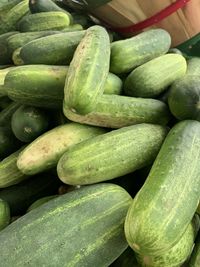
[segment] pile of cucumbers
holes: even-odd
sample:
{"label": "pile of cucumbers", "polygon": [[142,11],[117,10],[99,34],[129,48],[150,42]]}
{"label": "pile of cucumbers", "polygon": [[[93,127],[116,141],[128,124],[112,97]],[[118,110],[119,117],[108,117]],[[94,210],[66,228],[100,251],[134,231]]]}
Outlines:
{"label": "pile of cucumbers", "polygon": [[177,49],[171,49],[171,38],[168,32],[162,29],[148,30],[130,38],[123,38],[92,20],[90,16],[75,12],[60,1],[52,0],[1,0],[0,5],[0,245],[0,267],[94,267],[200,267],[200,78],[200,58],[186,56]]}

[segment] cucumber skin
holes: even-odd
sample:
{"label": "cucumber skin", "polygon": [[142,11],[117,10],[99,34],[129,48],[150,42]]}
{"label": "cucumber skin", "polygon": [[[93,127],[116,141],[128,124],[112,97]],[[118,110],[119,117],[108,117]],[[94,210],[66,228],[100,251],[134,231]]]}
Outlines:
{"label": "cucumber skin", "polygon": [[20,106],[20,104],[18,103],[14,102],[12,103],[3,110],[0,113],[0,127],[4,126],[11,127],[11,119],[13,114]]}
{"label": "cucumber skin", "polygon": [[10,210],[9,206],[7,202],[1,199],[0,200],[0,231],[6,227],[7,227],[7,226],[10,222]]}
{"label": "cucumber skin", "polygon": [[82,115],[92,112],[98,102],[98,98],[103,94],[106,81],[109,72],[110,56],[110,43],[109,36],[107,32],[103,27],[99,26],[93,26],[87,29],[83,38],[77,48],[75,52],[72,60],[70,64],[66,79],[64,91],[64,105],[68,106],[70,110]]}
{"label": "cucumber skin", "polygon": [[138,97],[151,98],[155,97],[159,95],[163,92],[173,83],[182,78],[186,74],[187,66],[186,60],[183,56],[176,54],[167,54],[156,58],[140,66],[134,70],[130,74],[125,81],[124,86],[124,91],[126,95]]}
{"label": "cucumber skin", "polygon": [[[97,185],[89,186],[66,194],[56,198],[28,213],[13,223],[1,232],[0,239],[3,248],[0,252],[2,266],[6,267],[15,266],[55,266],[59,267],[68,266],[84,267],[89,266],[98,266],[96,267],[108,266],[128,247],[124,237],[123,226],[125,216],[131,201],[130,195],[123,189],[118,186],[110,184],[99,184]],[[12,252],[12,257],[6,257],[4,250]],[[77,243],[77,233],[79,237]],[[36,245],[40,241],[40,246]],[[84,254],[79,252],[84,250]],[[41,249],[45,246],[45,250]],[[13,260],[17,257],[18,260]]]}
{"label": "cucumber skin", "polygon": [[3,65],[9,64],[12,63],[12,59],[8,52],[8,47],[7,42],[8,38],[14,35],[19,32],[14,31],[12,32],[8,32],[0,35],[0,64]]}
{"label": "cucumber skin", "polygon": [[[156,156],[167,133],[166,127],[150,124],[139,124],[115,130],[87,140],[73,146],[68,149],[59,160],[57,167],[58,176],[64,183],[72,185],[86,185],[108,180],[125,175],[152,163]],[[109,165],[107,164],[109,158]]]}
{"label": "cucumber skin", "polygon": [[134,37],[114,42],[111,45],[111,58],[110,71],[116,74],[127,73],[133,70],[134,68],[147,62],[154,58],[166,53],[169,49],[171,44],[171,38],[168,32],[162,29],[155,29],[153,30],[149,30],[145,32],[141,33]]}
{"label": "cucumber skin", "polygon": [[199,232],[196,240],[195,241],[195,245],[189,261],[188,263],[188,267],[199,267],[200,261],[200,232]]}
{"label": "cucumber skin", "polygon": [[45,170],[56,166],[58,161],[64,153],[69,147],[85,140],[104,133],[106,132],[104,129],[90,126],[83,125],[76,123],[69,123],[57,127],[45,133],[39,137],[27,146],[20,154],[17,161],[17,165],[20,171],[28,175],[32,175],[41,172]]}
{"label": "cucumber skin", "polygon": [[[129,244],[137,253],[155,256],[173,247],[183,234],[191,220],[197,208],[199,200],[199,194],[200,182],[199,178],[200,172],[197,161],[199,160],[200,132],[200,123],[196,121],[192,121],[188,120],[177,123],[170,131],[165,140],[152,167],[149,175],[143,186],[134,199],[128,212],[125,223],[125,232],[126,238]],[[153,207],[157,204],[156,209]],[[191,174],[191,168],[193,171]]]}
{"label": "cucumber skin", "polygon": [[31,212],[30,211],[37,208],[46,203],[52,199],[56,198],[57,197],[59,196],[57,195],[53,195],[51,196],[47,196],[39,199],[32,203],[27,210],[27,212]]}

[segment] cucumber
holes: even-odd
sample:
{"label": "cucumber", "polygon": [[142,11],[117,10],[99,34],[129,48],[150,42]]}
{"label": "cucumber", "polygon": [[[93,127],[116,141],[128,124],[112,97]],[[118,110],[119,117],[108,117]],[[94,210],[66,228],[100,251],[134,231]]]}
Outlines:
{"label": "cucumber", "polygon": [[27,212],[31,212],[30,211],[37,208],[46,203],[52,199],[56,198],[57,197],[59,196],[57,195],[53,195],[51,196],[47,196],[39,199],[34,202],[28,207]]}
{"label": "cucumber", "polygon": [[110,265],[110,267],[139,267],[139,266],[136,259],[135,255],[133,251],[129,246],[119,257],[119,258]]}
{"label": "cucumber", "polygon": [[[82,188],[58,197],[30,212],[20,218],[5,229],[0,234],[0,242],[2,246],[0,253],[1,263],[3,267],[18,266],[28,267],[39,266],[74,266],[78,267],[89,266],[97,266],[95,267],[109,266],[127,247],[127,243],[124,237],[123,223],[131,200],[130,195],[123,189],[117,185],[107,184],[99,184]],[[6,255],[11,255],[12,251],[12,257]]]}
{"label": "cucumber", "polygon": [[0,162],[0,188],[5,188],[19,183],[24,180],[28,178],[28,176],[22,173],[17,167],[17,159],[19,155],[19,153],[25,148],[23,147],[11,154],[5,158]]}
{"label": "cucumber", "polygon": [[140,66],[131,72],[125,81],[124,86],[124,91],[126,95],[138,97],[147,97],[151,98],[155,97],[159,95],[163,92],[173,83],[182,78],[186,74],[187,66],[186,60],[183,56],[176,54],[167,54],[156,58]]}
{"label": "cucumber", "polygon": [[200,141],[200,123],[196,121],[187,120],[178,123],[171,129],[164,142],[153,165],[145,183],[136,196],[133,201],[127,215],[125,225],[125,234],[128,242],[132,249],[138,253],[152,256],[156,256],[173,247],[178,241],[186,230],[188,225],[191,221],[199,203],[200,175],[200,169],[199,165],[200,155],[199,151]]}
{"label": "cucumber", "polygon": [[48,127],[49,123],[49,118],[44,110],[35,107],[22,105],[16,110],[12,116],[11,123],[12,130],[14,134],[20,141],[25,142],[30,142],[32,141],[46,131]]}
{"label": "cucumber", "polygon": [[59,159],[69,147],[74,145],[85,140],[104,133],[106,132],[105,130],[100,128],[78,124],[79,123],[69,123],[57,127],[45,133],[39,137],[34,141],[27,146],[18,157],[17,165],[20,171],[24,172],[23,173],[32,175],[56,166]]}
{"label": "cucumber", "polygon": [[85,31],[79,31],[75,32],[71,32],[61,33],[55,35],[43,37],[39,39],[34,40],[28,43],[23,46],[20,52],[20,58],[24,64],[35,64],[58,65],[68,65],[71,61],[75,52],[76,48],[85,34]]}
{"label": "cucumber", "polygon": [[7,68],[1,69],[0,72],[0,97],[6,96],[7,95],[6,88],[4,85],[5,78],[8,72],[13,69],[17,67],[9,67]]}
{"label": "cucumber", "polygon": [[110,71],[117,74],[123,73],[127,73],[133,70],[134,68],[147,62],[154,58],[155,58],[164,54],[168,51],[171,45],[171,38],[168,32],[162,29],[153,29],[139,34],[133,37],[127,39],[114,42],[111,45],[111,58]]}
{"label": "cucumber", "polygon": [[3,65],[9,64],[12,63],[12,58],[9,54],[8,51],[8,47],[7,42],[9,37],[14,35],[18,32],[12,31],[14,32],[8,32],[0,35],[0,64]]}
{"label": "cucumber", "polygon": [[0,70],[10,67],[12,65],[0,65]]}
{"label": "cucumber", "polygon": [[71,12],[71,14],[73,18],[73,22],[76,24],[80,24],[82,25],[84,29],[86,29],[92,26],[93,24],[94,26],[94,24],[90,18],[87,14],[84,14],[80,13],[80,14],[76,12]]}
{"label": "cucumber", "polygon": [[200,261],[200,233],[199,231],[196,241],[195,239],[195,244],[192,254],[188,263],[188,267],[199,267]]}
{"label": "cucumber", "polygon": [[9,127],[11,127],[11,119],[13,114],[20,106],[20,104],[18,103],[12,102],[14,103],[8,104],[10,105],[5,108],[5,109],[0,112],[0,127],[4,126]]}
{"label": "cucumber", "polygon": [[23,215],[26,211],[29,206],[35,201],[42,197],[52,195],[57,193],[58,188],[60,184],[60,182],[54,175],[47,173],[43,173],[39,176],[34,176],[16,185],[11,186],[6,188],[0,191],[0,199],[7,201],[10,207],[11,213],[12,216],[21,215]]}
{"label": "cucumber", "polygon": [[177,243],[170,249],[164,252],[160,255],[156,256],[141,255],[137,254],[136,256],[138,261],[142,267],[173,267],[182,266],[183,263],[188,259],[191,254],[193,248],[196,235],[199,229],[199,224],[196,230],[196,224],[195,220],[199,220],[198,214],[196,219],[195,217],[193,223],[190,223],[187,228],[185,232]]}
{"label": "cucumber", "polygon": [[9,225],[11,217],[10,219],[10,210],[9,206],[7,202],[1,199],[0,200],[0,231]]}
{"label": "cucumber", "polygon": [[18,24],[19,31],[22,32],[44,31],[49,30],[61,30],[65,28],[70,25],[71,19],[69,15],[63,12],[57,11],[53,11],[49,12],[43,12],[34,14],[30,14],[26,16],[23,17]]}
{"label": "cucumber", "polygon": [[109,73],[106,80],[104,87],[104,94],[115,95],[121,95],[122,93],[122,87],[123,83],[121,79],[116,75],[111,73]]}
{"label": "cucumber", "polygon": [[73,58],[70,64],[66,79],[64,91],[64,105],[67,105],[69,109],[76,113],[83,115],[92,112],[98,102],[98,98],[103,94],[104,90],[105,83],[109,72],[110,54],[110,46],[109,35],[103,27],[95,25],[91,27],[87,30],[85,35],[78,46],[76,50]]}
{"label": "cucumber", "polygon": [[165,125],[169,120],[170,116],[167,105],[161,101],[153,99],[148,99],[129,97],[125,96],[109,95],[104,95],[99,98],[97,105],[94,111],[86,115],[80,115],[73,112],[64,104],[63,109],[64,114],[69,120],[81,123],[86,124],[103,127],[114,128],[119,128],[135,124],[142,123],[152,123]]}
{"label": "cucumber", "polygon": [[2,110],[8,107],[13,101],[11,100],[6,96],[2,96],[1,98],[0,96],[0,109],[2,109]]}
{"label": "cucumber", "polygon": [[[90,184],[113,179],[132,172],[145,166],[147,166],[152,163],[156,156],[167,133],[166,127],[150,124],[140,124],[126,127],[125,127],[94,137],[68,148],[59,161],[57,167],[58,177],[65,183],[71,185],[79,185]],[[109,158],[109,164],[107,163]]]}
{"label": "cucumber", "polygon": [[197,57],[193,57],[188,60],[187,61],[187,77],[188,75],[195,76],[200,76],[200,58]]}

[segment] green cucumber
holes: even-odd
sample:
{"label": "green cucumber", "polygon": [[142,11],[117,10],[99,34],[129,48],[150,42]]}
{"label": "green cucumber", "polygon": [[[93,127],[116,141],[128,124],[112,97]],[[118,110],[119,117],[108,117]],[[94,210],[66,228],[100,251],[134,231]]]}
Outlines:
{"label": "green cucumber", "polygon": [[69,147],[92,137],[103,134],[106,132],[104,129],[80,124],[76,123],[69,123],[57,127],[45,133],[39,137],[27,146],[18,157],[17,166],[23,173],[32,175],[56,166],[58,161],[64,153]]}
{"label": "green cucumber", "polygon": [[51,174],[47,173],[43,173],[39,176],[34,176],[16,185],[10,186],[1,190],[0,193],[0,199],[7,201],[10,207],[11,213],[12,216],[16,215],[20,215],[24,214],[30,205],[35,201],[42,197],[51,195],[56,194],[60,184],[60,181]]}
{"label": "green cucumber", "polygon": [[48,30],[62,30],[66,28],[66,27],[70,25],[71,19],[69,15],[63,12],[57,11],[52,11],[50,12],[43,12],[34,14],[30,14],[26,16],[23,17],[18,24],[19,31],[22,32],[45,31]]}
{"label": "green cucumber", "polygon": [[10,219],[10,210],[9,206],[7,202],[1,199],[0,200],[0,231],[9,225],[11,217]]}
{"label": "green cucumber", "polygon": [[[134,171],[152,163],[156,156],[167,133],[166,127],[158,125],[148,124],[140,124],[132,126],[124,127],[89,139],[73,146],[68,149],[59,160],[57,167],[58,176],[64,183],[72,185],[78,185],[91,184],[116,178]],[[109,164],[107,163],[109,158]]]}
{"label": "green cucumber", "polygon": [[156,58],[138,67],[132,71],[125,81],[124,86],[124,90],[126,95],[138,97],[155,97],[159,95],[167,89],[170,85],[183,77],[186,73],[187,65],[185,58],[181,55],[175,54],[167,54]]}
{"label": "green cucumber", "polygon": [[18,103],[12,102],[14,103],[9,104],[5,109],[0,112],[0,124],[1,128],[2,126],[11,127],[11,119],[13,114],[20,106],[20,104]]}
{"label": "green cucumber", "polygon": [[125,225],[125,232],[128,243],[137,253],[153,256],[158,255],[171,248],[176,244],[186,230],[188,225],[191,221],[199,203],[200,187],[200,168],[199,164],[200,156],[199,150],[200,144],[200,123],[196,121],[188,120],[178,123],[171,129],[162,146],[147,178],[143,186],[135,197],[127,214]]}
{"label": "green cucumber", "polygon": [[2,110],[8,107],[13,101],[11,100],[6,96],[2,96],[1,98],[0,96],[0,109],[2,109]]}
{"label": "green cucumber", "polygon": [[0,72],[0,97],[5,96],[7,95],[6,88],[4,84],[5,78],[8,72],[13,69],[17,67],[6,67],[8,68],[1,69]]}
{"label": "green cucumber", "polygon": [[80,14],[76,12],[71,12],[71,14],[73,18],[73,22],[76,24],[80,24],[82,25],[84,29],[86,29],[92,26],[93,24],[94,26],[94,24],[90,18],[87,14],[84,14],[80,13]]}
{"label": "green cucumber", "polygon": [[139,267],[139,266],[136,259],[135,255],[133,251],[129,246],[119,257],[119,258],[110,265],[110,267]]}
{"label": "green cucumber", "polygon": [[54,35],[43,37],[32,41],[28,43],[23,46],[20,52],[20,58],[24,64],[35,64],[58,65],[68,65],[71,61],[73,57],[75,51],[77,47],[84,35],[86,31],[78,31],[72,32],[61,33]]}
{"label": "green cucumber", "polygon": [[[123,225],[126,214],[131,201],[130,195],[123,189],[117,185],[109,184],[99,184],[82,188],[58,197],[30,212],[23,216],[3,230],[0,234],[1,251],[0,251],[1,265],[5,267],[18,266],[28,267],[39,266],[57,266],[55,267],[72,266],[80,267],[87,266],[97,266],[95,267],[109,266],[127,247],[127,243],[124,237],[124,232]],[[13,255],[9,257],[6,255]]]}
{"label": "green cucumber", "polygon": [[105,83],[109,72],[110,52],[110,46],[109,35],[103,27],[95,25],[87,29],[85,35],[78,46],[74,54],[74,56],[70,64],[66,79],[64,91],[64,104],[68,106],[73,112],[78,113],[83,115],[92,112],[98,102],[98,98],[103,94],[104,90]]}
{"label": "green cucumber", "polygon": [[14,134],[20,141],[25,142],[31,142],[47,130],[49,123],[49,118],[44,110],[35,107],[22,105],[16,110],[12,116],[11,123],[11,127]]}
{"label": "green cucumber", "polygon": [[30,205],[27,210],[27,212],[31,212],[30,211],[37,208],[46,203],[52,199],[56,198],[57,197],[59,196],[57,195],[53,195],[51,196],[46,196],[37,200]]}
{"label": "green cucumber", "polygon": [[25,147],[21,148],[15,152],[11,154],[5,158],[0,162],[0,188],[4,188],[17,184],[26,179],[27,179],[28,176],[22,173],[17,167],[17,159],[19,155],[19,154],[24,148]]}
{"label": "green cucumber", "polygon": [[188,263],[188,267],[199,267],[200,265],[200,233],[199,231],[196,241],[195,239],[195,244],[192,254]]}
{"label": "green cucumber", "polygon": [[107,77],[107,79],[104,86],[104,94],[119,95],[123,94],[122,93],[122,87],[123,83],[121,79],[116,75],[111,73],[109,73]]}
{"label": "green cucumber", "polygon": [[171,38],[168,32],[162,29],[153,29],[139,34],[133,37],[127,39],[114,42],[111,45],[111,58],[110,71],[117,74],[123,73],[127,73],[133,70],[134,68],[147,62],[154,58],[155,58],[164,54],[168,51],[171,45]]}
{"label": "green cucumber", "polygon": [[12,65],[0,65],[0,70],[10,67]]}
{"label": "green cucumber", "polygon": [[192,57],[194,58],[189,58],[191,59],[187,60],[187,76],[189,75],[196,76],[200,76],[200,58],[196,57]]}
{"label": "green cucumber", "polygon": [[97,105],[94,111],[86,115],[80,115],[73,112],[64,104],[63,109],[64,114],[69,120],[81,123],[86,124],[103,127],[114,128],[119,128],[135,124],[142,123],[152,123],[165,125],[169,121],[170,115],[166,104],[161,101],[153,99],[148,99],[129,97],[125,96],[111,95],[104,95],[99,98]]}
{"label": "green cucumber", "polygon": [[0,35],[0,63],[1,65],[5,65],[11,63],[12,63],[12,57],[9,55],[8,50],[8,46],[7,42],[9,37],[14,35],[19,32],[12,31],[14,32],[8,32]]}

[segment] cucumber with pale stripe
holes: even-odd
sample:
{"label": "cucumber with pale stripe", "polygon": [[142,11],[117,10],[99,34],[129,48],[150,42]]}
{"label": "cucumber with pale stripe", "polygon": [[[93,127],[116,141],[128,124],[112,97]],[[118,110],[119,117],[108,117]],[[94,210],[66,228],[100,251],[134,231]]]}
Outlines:
{"label": "cucumber with pale stripe", "polygon": [[[109,184],[99,184],[82,188],[58,197],[35,209],[23,216],[3,230],[0,234],[1,251],[0,251],[1,265],[5,267],[16,266],[30,267],[41,266],[74,266],[78,267],[89,266],[97,266],[95,267],[109,266],[127,247],[127,243],[124,236],[124,231],[123,227],[126,214],[131,201],[130,195],[123,189],[117,185]],[[13,255],[9,257],[6,255]]]}
{"label": "cucumber with pale stripe", "polygon": [[95,136],[103,134],[106,132],[104,129],[96,127],[78,124],[79,123],[69,123],[57,127],[45,133],[39,137],[27,146],[20,154],[17,161],[17,165],[20,171],[24,172],[23,173],[32,175],[56,166],[59,159],[69,147],[74,145],[87,139],[89,139]]}
{"label": "cucumber with pale stripe", "polygon": [[64,104],[68,106],[70,110],[83,115],[92,112],[98,102],[98,98],[103,94],[104,90],[105,83],[109,72],[110,54],[110,42],[108,34],[104,28],[96,25],[91,27],[86,30],[86,33],[75,51],[74,56],[70,64],[66,79],[64,91]]}
{"label": "cucumber with pale stripe", "polygon": [[57,167],[58,176],[64,183],[72,185],[79,185],[90,184],[108,180],[125,175],[152,163],[156,156],[167,133],[166,127],[158,125],[148,124],[139,124],[121,128],[84,141],[69,148],[63,155],[59,161]]}
{"label": "cucumber with pale stripe", "polygon": [[7,202],[1,199],[0,200],[0,231],[7,226],[10,222],[10,210],[9,206]]}
{"label": "cucumber with pale stripe", "polygon": [[153,165],[145,183],[136,196],[133,201],[127,215],[125,225],[125,232],[128,243],[134,250],[140,254],[152,255],[152,256],[160,254],[174,246],[185,232],[195,213],[199,202],[200,188],[200,167],[199,163],[200,157],[200,123],[197,121],[187,120],[178,123],[171,129],[164,142]]}

